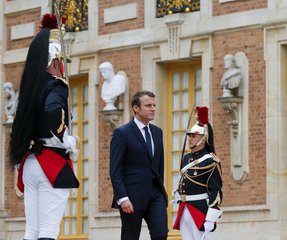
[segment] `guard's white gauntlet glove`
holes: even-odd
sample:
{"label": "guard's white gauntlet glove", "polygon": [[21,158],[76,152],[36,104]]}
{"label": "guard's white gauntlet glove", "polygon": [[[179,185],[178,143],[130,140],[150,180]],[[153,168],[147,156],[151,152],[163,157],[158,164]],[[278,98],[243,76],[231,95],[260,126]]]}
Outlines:
{"label": "guard's white gauntlet glove", "polygon": [[169,202],[172,204],[178,204],[181,199],[180,195],[178,191],[179,190],[173,190],[172,193],[172,197],[173,197],[171,201]]}
{"label": "guard's white gauntlet glove", "polygon": [[214,222],[206,220],[204,224],[205,233],[206,232],[211,232],[214,228]]}
{"label": "guard's white gauntlet glove", "polygon": [[54,135],[52,131],[51,132],[53,135],[54,136],[50,139],[52,144],[56,146],[56,145],[60,146],[65,149],[66,149],[66,153],[67,153],[71,154],[70,158],[71,157],[73,161],[76,161],[78,157],[80,145],[80,140],[78,136],[69,135],[69,131],[67,127],[66,128],[63,135],[63,141],[61,142],[59,138],[55,135]]}
{"label": "guard's white gauntlet glove", "polygon": [[72,160],[75,161],[77,160],[79,152],[79,146],[80,144],[78,136],[69,135],[67,129],[66,129],[63,136],[63,144],[66,150],[66,153],[70,153],[71,155]]}

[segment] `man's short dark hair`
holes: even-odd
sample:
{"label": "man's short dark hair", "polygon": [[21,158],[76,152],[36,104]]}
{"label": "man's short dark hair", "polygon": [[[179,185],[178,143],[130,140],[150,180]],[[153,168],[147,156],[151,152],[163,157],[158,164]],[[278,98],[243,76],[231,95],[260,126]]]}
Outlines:
{"label": "man's short dark hair", "polygon": [[137,106],[140,107],[140,98],[146,95],[153,98],[155,97],[155,94],[153,92],[149,91],[141,91],[137,92],[132,98],[131,105],[132,109],[135,104]]}

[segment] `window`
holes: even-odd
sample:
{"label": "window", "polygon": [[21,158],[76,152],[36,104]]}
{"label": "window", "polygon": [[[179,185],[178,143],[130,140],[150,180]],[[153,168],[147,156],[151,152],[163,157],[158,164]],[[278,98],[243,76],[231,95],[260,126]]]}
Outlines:
{"label": "window", "polygon": [[75,171],[81,186],[77,189],[72,189],[62,222],[61,226],[60,239],[67,239],[71,240],[76,239],[88,239],[88,194],[88,130],[88,83],[86,78],[81,78],[77,79],[70,80],[70,104],[72,111],[72,135],[78,135],[81,140],[81,145],[78,160],[72,163]]}
{"label": "window", "polygon": [[[201,105],[202,93],[201,68],[199,63],[188,62],[188,63],[171,64],[168,68],[168,88],[167,131],[167,167],[166,165],[167,173],[167,190],[169,195],[169,199],[172,199],[171,194],[172,190],[176,190],[179,178],[180,163],[182,155],[182,151],[186,134],[187,126],[191,112],[193,112],[191,117],[190,128],[194,123],[194,113],[191,108],[196,105]],[[168,205],[168,219],[169,229],[171,229],[175,220],[178,207],[178,205]],[[170,231],[169,239],[180,239],[179,232],[174,232]],[[188,143],[186,143],[185,152],[188,152]]]}

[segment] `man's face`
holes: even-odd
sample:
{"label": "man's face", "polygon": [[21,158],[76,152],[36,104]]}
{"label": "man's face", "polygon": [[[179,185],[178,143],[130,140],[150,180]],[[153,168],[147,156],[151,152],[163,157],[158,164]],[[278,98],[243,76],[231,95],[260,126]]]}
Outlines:
{"label": "man's face", "polygon": [[65,76],[65,72],[63,59],[61,57],[60,59],[56,58],[52,60],[53,70],[54,68],[53,72],[53,76],[54,75],[58,77],[64,78]]}
{"label": "man's face", "polygon": [[145,95],[140,98],[140,107],[137,106],[133,106],[133,110],[135,111],[137,119],[146,125],[155,118],[155,98]]}
{"label": "man's face", "polygon": [[203,136],[203,135],[192,133],[187,135],[189,136],[188,137],[189,147],[192,148],[198,143]]}

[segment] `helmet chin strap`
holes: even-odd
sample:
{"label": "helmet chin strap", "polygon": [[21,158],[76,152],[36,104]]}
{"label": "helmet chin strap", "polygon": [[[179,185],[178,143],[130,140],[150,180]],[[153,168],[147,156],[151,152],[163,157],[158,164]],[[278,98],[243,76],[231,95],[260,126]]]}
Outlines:
{"label": "helmet chin strap", "polygon": [[197,143],[190,147],[192,149],[193,149],[198,146],[204,142],[206,142],[207,138],[207,134],[204,134],[202,137]]}

